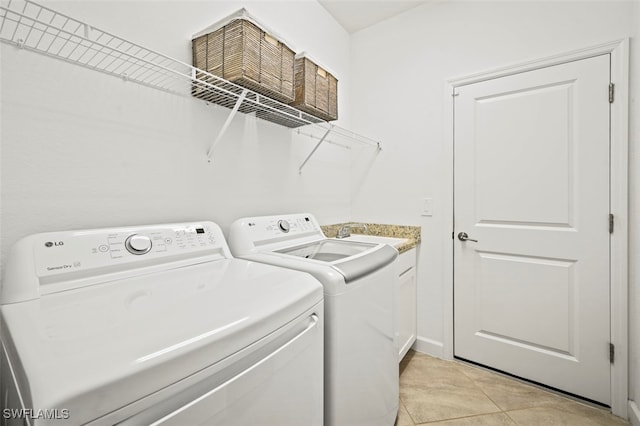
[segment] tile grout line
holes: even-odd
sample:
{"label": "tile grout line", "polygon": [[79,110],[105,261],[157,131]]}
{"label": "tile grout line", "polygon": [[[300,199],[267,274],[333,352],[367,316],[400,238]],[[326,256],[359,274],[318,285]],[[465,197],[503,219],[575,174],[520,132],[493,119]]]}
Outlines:
{"label": "tile grout line", "polygon": [[[539,385],[504,374],[480,367],[475,367],[463,362],[453,361],[458,365],[474,368],[492,375],[535,390],[554,397],[559,401],[535,404],[535,400],[530,403],[534,405],[528,405],[515,408],[503,409],[478,385],[478,386],[487,397],[505,413],[516,411],[531,409],[542,408],[552,406],[561,411],[571,412],[564,408],[558,407],[559,404],[571,403],[595,410],[600,415],[614,415],[604,408],[572,396],[563,394],[562,392],[549,389]],[[463,368],[460,372],[475,383],[474,379],[465,374]]]}
{"label": "tile grout line", "polygon": [[479,389],[500,411],[500,413],[505,413],[505,409],[504,411],[501,406],[488,395],[480,385],[478,385],[474,379],[470,377],[466,374],[465,373],[463,369],[458,368],[459,364],[454,360],[455,365],[457,370],[471,381],[475,387]]}
{"label": "tile grout line", "polygon": [[[409,417],[414,426],[418,425],[417,424],[409,411],[406,407],[399,391],[399,404],[401,404],[404,409],[405,412]],[[410,360],[408,360],[402,370],[409,364]],[[398,377],[398,378],[400,382],[400,378],[401,372]],[[403,359],[400,363],[401,366],[404,359]]]}
{"label": "tile grout line", "polygon": [[[426,422],[420,423],[415,423],[415,426],[432,425],[434,425],[438,423],[452,421],[452,420],[471,419],[473,418],[486,416],[500,414],[508,414],[505,412],[493,412],[489,413],[486,413],[478,414],[467,416],[455,417]],[[509,419],[513,421],[514,420],[509,417]]]}
{"label": "tile grout line", "polygon": [[[484,381],[484,376],[475,374],[467,368],[477,368],[470,366],[465,363],[452,360],[454,370],[472,383],[471,389],[479,390],[494,406],[498,411],[479,413],[465,416],[445,418],[417,423],[400,397],[400,400],[404,409],[414,426],[435,425],[443,422],[477,418],[487,416],[504,414],[503,420],[508,420],[513,426],[522,424],[509,414],[519,412],[540,409],[548,409],[557,410],[566,414],[589,418],[597,418],[601,420],[607,420],[607,416],[614,416],[609,412],[603,409],[546,389],[488,370],[478,368],[479,372],[486,372],[488,375],[487,379],[494,377],[502,378],[509,382],[539,391],[550,396],[557,397],[547,401],[543,396],[527,398],[522,407],[516,406],[509,408],[503,408],[487,393],[482,385]],[[594,414],[584,413],[578,413],[584,409],[592,409]],[[582,409],[577,411],[572,408],[574,404]],[[490,382],[484,383],[491,389]]]}
{"label": "tile grout line", "polygon": [[[503,413],[507,416],[507,418],[516,425],[520,424],[514,419],[510,416],[508,411],[504,411]],[[513,411],[517,411],[515,410],[510,410]]]}
{"label": "tile grout line", "polygon": [[402,406],[405,412],[409,417],[414,426],[418,425],[417,424],[414,419],[411,415],[409,411],[407,409],[401,397],[399,397],[399,402]]}
{"label": "tile grout line", "polygon": [[[480,413],[467,416],[451,417],[428,422],[416,423],[409,411],[405,405],[405,410],[409,415],[415,426],[425,425],[430,424],[434,424],[438,422],[442,422],[467,418],[471,418],[486,415],[493,415],[497,414],[504,413],[504,410],[492,399],[486,394],[482,388],[478,385],[474,379],[465,374],[463,370],[457,367],[461,364],[454,360],[451,360],[453,366],[457,372],[461,374],[470,381],[474,388],[478,390],[495,406],[498,411],[493,411],[484,413]],[[402,402],[404,406],[404,402],[402,401]]]}
{"label": "tile grout line", "polygon": [[[513,418],[509,414],[509,412],[539,408],[535,405],[528,407],[523,407],[515,409],[510,409],[508,410],[504,409],[486,393],[482,387],[476,383],[474,379],[465,373],[463,369],[458,368],[458,365],[467,365],[465,364],[459,364],[454,360],[456,363],[456,369],[462,373],[465,377],[469,378],[478,389],[499,409],[501,413],[507,416],[507,417],[513,424],[518,425],[519,423]],[[493,372],[481,369],[481,370],[496,376],[505,378],[509,380],[510,378],[501,375]],[[515,381],[519,383],[521,382]]]}
{"label": "tile grout line", "polygon": [[[504,409],[497,404],[476,382],[473,378],[466,374],[463,369],[458,369],[459,371],[473,382],[491,402],[499,408],[501,413],[505,414],[515,425],[519,424],[516,420],[509,415],[509,413],[520,411],[529,410],[548,407],[552,407],[566,413],[571,413],[571,411],[557,405],[559,403],[553,403],[537,405],[533,405],[522,407],[508,409]],[[603,409],[587,404],[586,404],[579,400],[568,397],[559,393],[553,392],[531,384],[526,382],[521,381],[491,371],[479,369],[493,375],[533,388],[557,397],[561,399],[565,402],[570,402],[599,411]],[[458,365],[467,365],[463,363],[458,364],[455,360],[457,368]],[[606,412],[602,411],[599,415],[606,415]]]}

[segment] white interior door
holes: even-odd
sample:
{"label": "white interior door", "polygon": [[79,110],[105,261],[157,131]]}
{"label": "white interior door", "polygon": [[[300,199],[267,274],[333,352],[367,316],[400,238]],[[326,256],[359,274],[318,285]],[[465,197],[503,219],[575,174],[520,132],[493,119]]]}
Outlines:
{"label": "white interior door", "polygon": [[[608,54],[463,86],[456,89],[454,126],[455,144],[454,340],[454,356],[479,363],[606,404],[610,404],[609,328],[609,105],[610,58]],[[460,241],[457,235],[466,232],[470,240]]]}

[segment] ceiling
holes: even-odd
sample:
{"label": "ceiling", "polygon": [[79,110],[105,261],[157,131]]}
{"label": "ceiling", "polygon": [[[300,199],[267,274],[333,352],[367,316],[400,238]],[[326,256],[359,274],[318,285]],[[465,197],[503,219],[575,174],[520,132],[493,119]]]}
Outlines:
{"label": "ceiling", "polygon": [[431,0],[398,1],[392,0],[319,0],[319,2],[349,33],[353,33],[399,14],[413,8],[431,1]]}

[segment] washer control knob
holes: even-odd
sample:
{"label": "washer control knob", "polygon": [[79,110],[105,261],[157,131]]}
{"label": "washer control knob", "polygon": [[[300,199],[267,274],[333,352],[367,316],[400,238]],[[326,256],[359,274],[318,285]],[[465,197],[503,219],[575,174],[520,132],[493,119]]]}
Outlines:
{"label": "washer control knob", "polygon": [[285,233],[288,233],[290,229],[290,224],[285,220],[280,220],[279,219],[278,224],[279,229]]}
{"label": "washer control knob", "polygon": [[125,248],[131,253],[137,255],[141,255],[146,253],[150,251],[152,246],[151,238],[143,235],[133,234],[126,239],[125,244]]}

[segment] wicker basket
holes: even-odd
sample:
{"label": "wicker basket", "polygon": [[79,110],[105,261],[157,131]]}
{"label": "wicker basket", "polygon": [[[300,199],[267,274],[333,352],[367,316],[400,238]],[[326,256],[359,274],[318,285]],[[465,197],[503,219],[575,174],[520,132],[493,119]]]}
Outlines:
{"label": "wicker basket", "polygon": [[298,54],[295,59],[295,100],[290,104],[301,110],[324,120],[336,120],[338,116],[337,99],[337,79],[330,73],[316,64],[316,63],[303,54]]}
{"label": "wicker basket", "polygon": [[[235,18],[225,25],[209,33],[197,37],[192,40],[194,66],[254,91],[285,103],[291,103],[294,99],[294,52],[282,42],[270,35],[252,21],[242,18]],[[202,91],[195,86],[191,94],[197,97],[202,97]],[[206,77],[197,77],[206,81]]]}

